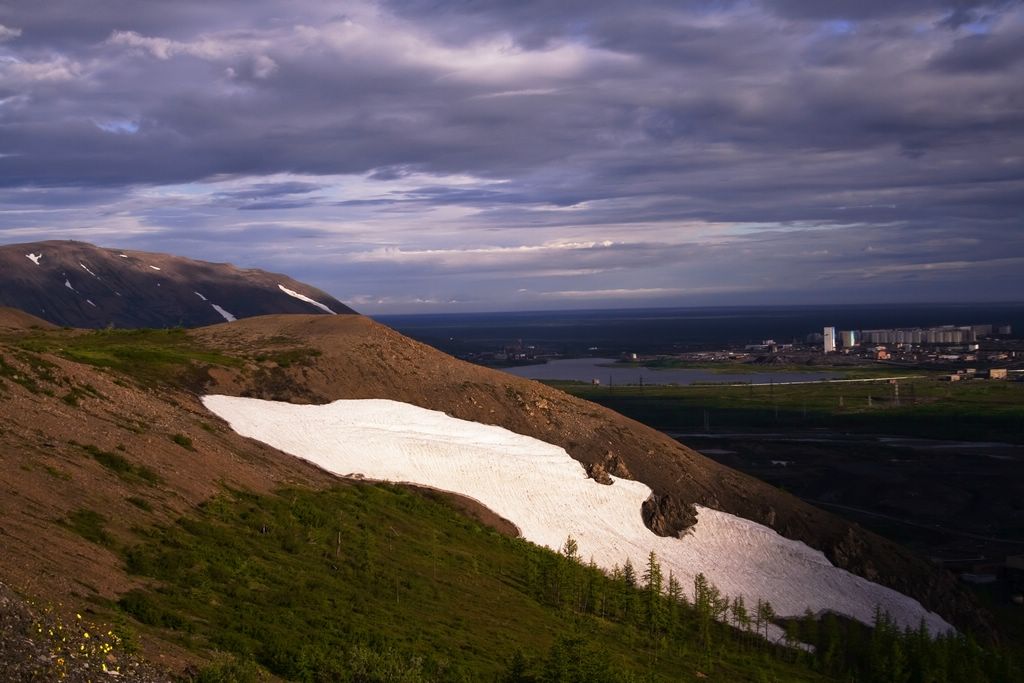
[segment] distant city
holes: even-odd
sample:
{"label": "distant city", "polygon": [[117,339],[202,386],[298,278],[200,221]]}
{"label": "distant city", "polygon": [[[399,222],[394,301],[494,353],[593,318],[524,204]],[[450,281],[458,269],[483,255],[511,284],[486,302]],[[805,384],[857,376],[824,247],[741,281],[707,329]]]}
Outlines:
{"label": "distant city", "polygon": [[[1024,340],[1017,338],[1024,327],[1024,304],[979,306],[935,305],[659,309],[406,316],[397,316],[384,320],[400,331],[471,362],[495,366],[542,363],[552,360],[583,357],[614,358],[641,364],[661,359],[682,362],[744,362],[838,366],[869,362],[924,366],[944,371],[987,366],[1024,367]],[[957,323],[957,318],[985,322]]]}
{"label": "distant city", "polygon": [[822,333],[809,335],[807,342],[820,343],[825,354],[838,353],[854,355],[881,361],[891,360],[918,363],[926,362],[981,361],[989,362],[1008,361],[1024,356],[1021,346],[1010,343],[1013,339],[1013,327],[1007,324],[974,324],[856,330],[838,330],[833,326],[825,326]]}
{"label": "distant city", "polygon": [[825,327],[822,337],[825,353],[834,352],[841,348],[849,349],[864,344],[934,345],[947,344],[970,344],[992,336],[1011,337],[1012,327],[1008,325],[997,325],[985,324],[959,326],[951,325],[923,328],[906,328],[859,330],[844,330],[837,332],[835,327]]}

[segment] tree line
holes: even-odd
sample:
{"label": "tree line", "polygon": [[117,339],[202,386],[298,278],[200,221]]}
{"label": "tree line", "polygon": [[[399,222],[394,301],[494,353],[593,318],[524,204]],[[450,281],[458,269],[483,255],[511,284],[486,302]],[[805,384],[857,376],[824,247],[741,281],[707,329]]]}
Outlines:
{"label": "tree line", "polygon": [[[693,660],[703,674],[711,674],[723,661],[726,653],[744,652],[754,661],[772,659],[798,664],[831,679],[872,683],[951,683],[963,681],[1000,683],[1024,679],[1009,655],[984,648],[968,634],[931,634],[922,620],[917,628],[900,628],[889,614],[877,608],[872,627],[830,612],[820,616],[807,612],[799,618],[780,618],[769,601],[760,600],[748,605],[743,596],[728,597],[702,573],[696,574],[691,585],[684,586],[671,571],[666,575],[654,551],[649,554],[645,565],[638,570],[629,559],[606,572],[581,558],[577,542],[569,536],[559,553],[529,553],[523,579],[533,597],[552,608],[623,625],[635,645],[651,652],[653,657],[671,651]],[[504,680],[508,683],[527,683],[555,681],[633,681],[626,672],[620,672],[587,647],[586,638],[564,636],[544,655],[534,657],[532,663],[520,652],[510,664]],[[771,642],[774,626],[784,635]],[[576,669],[565,662],[577,662]]]}

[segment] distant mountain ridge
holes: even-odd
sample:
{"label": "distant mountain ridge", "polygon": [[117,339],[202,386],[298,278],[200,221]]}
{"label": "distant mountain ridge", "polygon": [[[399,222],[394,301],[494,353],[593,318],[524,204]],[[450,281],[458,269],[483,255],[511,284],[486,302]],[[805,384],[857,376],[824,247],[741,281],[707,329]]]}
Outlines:
{"label": "distant mountain ridge", "polygon": [[242,269],[226,263],[213,263],[159,253],[105,248],[78,241],[47,241],[0,246],[0,306],[14,307],[58,325],[86,328],[196,327],[260,315],[285,313],[304,314],[351,314],[356,312],[326,292],[287,276],[256,269]]}

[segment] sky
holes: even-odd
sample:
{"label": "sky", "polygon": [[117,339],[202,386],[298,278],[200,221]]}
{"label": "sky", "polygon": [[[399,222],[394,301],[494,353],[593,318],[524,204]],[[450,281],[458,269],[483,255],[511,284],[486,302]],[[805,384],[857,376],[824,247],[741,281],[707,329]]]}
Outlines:
{"label": "sky", "polygon": [[184,0],[150,3],[133,0],[0,0],[0,244],[68,238],[113,247],[159,251],[281,272],[318,286],[366,314],[659,306],[1024,300],[1024,2],[956,0],[646,0],[452,0]]}

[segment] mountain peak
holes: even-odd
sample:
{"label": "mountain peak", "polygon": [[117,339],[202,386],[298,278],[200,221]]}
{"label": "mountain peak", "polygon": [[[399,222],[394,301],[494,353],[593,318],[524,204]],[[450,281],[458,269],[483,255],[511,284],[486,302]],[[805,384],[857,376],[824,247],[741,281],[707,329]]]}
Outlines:
{"label": "mountain peak", "polygon": [[0,256],[0,306],[10,306],[55,324],[83,328],[122,327],[196,327],[261,315],[280,313],[311,314],[352,314],[353,310],[327,293],[282,274],[255,269],[243,269],[227,263],[214,263],[154,252],[105,248],[79,241],[45,241],[1,246]]}

